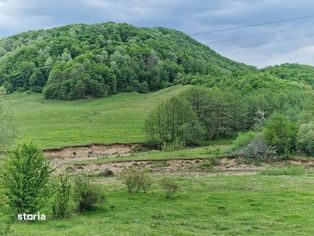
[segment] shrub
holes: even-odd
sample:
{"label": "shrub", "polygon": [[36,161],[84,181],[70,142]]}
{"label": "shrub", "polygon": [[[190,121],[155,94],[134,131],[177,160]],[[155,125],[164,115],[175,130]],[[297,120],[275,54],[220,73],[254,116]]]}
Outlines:
{"label": "shrub", "polygon": [[238,150],[248,145],[257,135],[255,132],[251,131],[244,133],[240,133],[237,137],[232,144],[232,146],[231,150],[234,151]]}
{"label": "shrub", "polygon": [[279,155],[284,154],[288,154],[294,151],[296,147],[296,143],[297,125],[282,115],[278,113],[275,113],[269,120],[266,125],[263,132],[264,133],[264,137],[267,144],[268,145],[274,147]]}
{"label": "shrub", "polygon": [[128,190],[129,193],[137,193],[142,190],[145,194],[148,191],[151,186],[151,180],[147,174],[143,171],[132,169],[127,169],[129,170],[125,170],[122,174],[123,182],[126,186]]}
{"label": "shrub", "polygon": [[314,155],[314,121],[312,121],[301,125],[298,132],[297,137],[297,142],[298,150],[308,155]]}
{"label": "shrub", "polygon": [[272,148],[268,146],[263,138],[264,137],[259,136],[254,139],[246,146],[234,152],[234,154],[238,155],[243,156],[246,158],[250,158],[267,159],[274,159],[277,155],[276,151]]}
{"label": "shrub", "polygon": [[8,201],[8,204],[13,214],[20,213],[25,213],[30,214],[37,213],[43,206],[49,195],[48,186],[51,170],[50,166],[42,152],[37,149],[33,144],[24,144],[17,147],[6,160],[3,167],[2,179],[3,192]]}
{"label": "shrub", "polygon": [[85,178],[81,176],[77,176],[74,182],[74,199],[76,203],[78,212],[83,212],[91,210],[95,208],[97,204],[104,200],[104,197],[100,190],[96,187],[98,186],[93,185]]}
{"label": "shrub", "polygon": [[161,186],[164,191],[165,195],[165,198],[168,199],[174,195],[177,191],[178,190],[178,186],[172,179],[168,178],[163,178],[161,181]]}
{"label": "shrub", "polygon": [[55,186],[55,191],[54,198],[52,206],[52,213],[54,218],[64,218],[68,216],[71,212],[70,199],[71,201],[71,183],[68,177],[69,176],[61,175],[57,177],[57,180]]}

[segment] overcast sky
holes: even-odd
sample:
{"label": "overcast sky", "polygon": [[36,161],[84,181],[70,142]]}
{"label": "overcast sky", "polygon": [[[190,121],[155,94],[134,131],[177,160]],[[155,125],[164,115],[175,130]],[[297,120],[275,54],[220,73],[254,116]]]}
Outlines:
{"label": "overcast sky", "polygon": [[[161,26],[178,29],[186,33],[191,34],[244,25],[259,23],[303,16],[314,15],[314,5],[312,0],[260,0],[256,1],[250,0],[61,0],[0,0],[0,37],[8,36],[25,31],[58,26],[75,23],[99,23],[108,21],[125,22],[138,26]],[[197,40],[207,45],[221,54],[235,60],[260,67],[288,62],[300,63],[314,65],[314,18],[314,17],[286,22],[217,33],[193,36]],[[251,47],[239,48],[247,45],[307,36],[305,35],[313,35],[309,37]],[[268,33],[269,32],[291,30],[295,30],[238,40],[222,42],[220,41],[236,38]]]}

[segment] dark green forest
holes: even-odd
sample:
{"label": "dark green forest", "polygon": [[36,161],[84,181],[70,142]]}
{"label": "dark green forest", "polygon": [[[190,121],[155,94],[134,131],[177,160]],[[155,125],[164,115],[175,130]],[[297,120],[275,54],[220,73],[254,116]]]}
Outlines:
{"label": "dark green forest", "polygon": [[184,34],[175,30],[163,28],[137,28],[127,24],[104,23],[95,25],[86,25],[80,24],[45,30],[24,33],[0,40],[0,82],[9,92],[30,90],[43,93],[46,98],[69,100],[88,97],[101,97],[122,92],[136,91],[141,92],[155,91],[184,81],[185,75],[206,75],[212,78],[218,77],[229,78],[257,70],[253,67],[234,62],[217,54],[212,50]]}

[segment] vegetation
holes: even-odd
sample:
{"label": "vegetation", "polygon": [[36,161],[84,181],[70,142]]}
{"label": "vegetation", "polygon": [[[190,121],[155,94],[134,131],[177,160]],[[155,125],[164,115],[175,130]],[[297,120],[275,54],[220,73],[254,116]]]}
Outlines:
{"label": "vegetation", "polygon": [[168,178],[163,178],[161,181],[161,186],[165,193],[165,198],[168,199],[172,197],[178,190],[178,184],[177,184],[172,180],[174,179]]}
{"label": "vegetation", "polygon": [[13,214],[18,214],[22,213],[31,214],[37,213],[44,205],[49,196],[48,186],[51,169],[49,164],[41,152],[32,144],[23,144],[15,149],[7,159],[2,169],[1,178],[1,184],[3,189],[3,193],[7,200]]}
{"label": "vegetation", "polygon": [[[15,126],[14,124],[12,115],[10,111],[7,107],[4,107],[2,103],[0,103],[0,152],[3,152],[7,147],[11,145],[15,137]],[[0,87],[0,102],[2,102],[3,97],[6,95],[6,90],[2,87]]]}
{"label": "vegetation", "polygon": [[138,235],[139,233],[147,235],[172,235],[176,236],[201,235],[306,235],[312,235],[314,231],[314,225],[312,220],[313,210],[311,200],[314,194],[313,185],[313,177],[310,173],[302,176],[288,176],[284,175],[276,176],[251,175],[245,176],[184,176],[180,174],[167,176],[178,183],[180,191],[170,200],[164,200],[164,193],[159,185],[155,186],[154,194],[137,194],[129,195],[125,187],[121,182],[120,178],[114,178],[109,181],[99,180],[103,183],[101,188],[108,198],[108,202],[101,204],[97,212],[83,214],[69,219],[65,219],[61,221],[51,220],[38,224],[23,224],[17,223],[12,226],[12,236],[27,235],[35,235],[39,232],[47,236],[78,235],[100,235],[104,233],[109,236],[125,235]]}
{"label": "vegetation", "polygon": [[54,188],[55,194],[54,192],[54,197],[52,205],[52,214],[53,218],[58,218],[60,219],[69,216],[72,210],[71,207],[71,190],[72,186],[69,177],[65,175],[58,175],[60,176],[56,177],[56,182]]}
{"label": "vegetation", "polygon": [[263,175],[268,175],[272,176],[279,175],[298,176],[301,176],[305,174],[305,170],[304,167],[300,166],[292,166],[288,167],[278,168],[274,169],[274,168],[261,171],[260,173]]}
{"label": "vegetation", "polygon": [[175,84],[179,78],[186,74],[200,74],[204,75],[229,77],[245,71],[254,71],[254,68],[224,58],[200,43],[178,31],[164,28],[139,28],[126,24],[118,24],[110,23],[90,25],[77,24],[46,30],[23,33],[0,41],[0,85],[4,85],[10,92],[29,90],[39,92],[43,91],[46,98],[51,98],[68,100],[89,97],[101,97],[122,92],[136,91],[140,92],[155,91]]}
{"label": "vegetation", "polygon": [[264,137],[267,144],[267,145],[271,146],[275,148],[278,154],[285,154],[283,153],[289,154],[296,150],[296,137],[298,128],[296,124],[283,116],[282,114],[276,113],[270,119],[266,125],[264,131]]}
{"label": "vegetation", "polygon": [[152,184],[150,179],[146,173],[142,170],[131,169],[127,169],[121,174],[123,181],[123,182],[126,186],[129,193],[137,193],[141,191],[141,190],[145,193],[148,191]]}
{"label": "vegetation", "polygon": [[82,176],[78,176],[75,178],[74,185],[74,191],[75,193],[74,198],[77,204],[77,211],[79,212],[83,212],[93,210],[97,205],[99,203],[104,200],[104,196],[95,185],[92,185],[87,179]]}
{"label": "vegetation", "polygon": [[176,86],[156,92],[144,94],[132,93],[123,93],[105,98],[70,101],[49,101],[42,98],[40,94],[16,92],[7,96],[3,100],[4,106],[9,107],[17,127],[16,142],[19,143],[28,142],[32,140],[41,148],[49,148],[89,144],[94,143],[129,143],[146,142],[146,137],[143,128],[145,123],[145,119],[150,111],[161,102],[166,100],[187,89],[190,86]]}

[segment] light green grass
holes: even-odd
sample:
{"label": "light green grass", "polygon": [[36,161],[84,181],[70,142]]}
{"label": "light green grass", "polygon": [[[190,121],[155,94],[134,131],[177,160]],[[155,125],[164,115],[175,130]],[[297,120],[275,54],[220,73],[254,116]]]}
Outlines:
{"label": "light green grass", "polygon": [[152,236],[168,235],[177,236],[230,235],[280,235],[284,236],[295,235],[314,235],[314,205],[313,201],[314,193],[314,177],[306,176],[268,176],[257,175],[253,176],[210,176],[186,177],[172,176],[179,185],[179,191],[173,199],[166,201],[156,181],[152,193],[129,195],[119,178],[101,179],[96,179],[104,183],[102,188],[108,199],[97,211],[67,219],[54,221],[50,220],[40,224],[18,223],[12,226],[13,232],[9,235],[16,236],[25,235],[66,236],[103,236],[135,236],[139,235]]}
{"label": "light green grass", "polygon": [[4,102],[9,106],[13,113],[18,127],[18,143],[33,141],[42,148],[89,144],[94,143],[132,143],[145,141],[145,135],[143,131],[144,122],[148,113],[158,104],[164,100],[180,93],[190,86],[175,86],[153,93],[144,94],[132,93],[124,93],[100,99],[90,99],[74,101],[67,101],[45,100],[41,94],[15,93],[6,97]]}
{"label": "light green grass", "polygon": [[296,176],[300,176],[305,174],[305,170],[303,166],[287,166],[289,167],[276,168],[272,168],[264,170],[263,170],[259,173],[262,175],[283,175]]}

